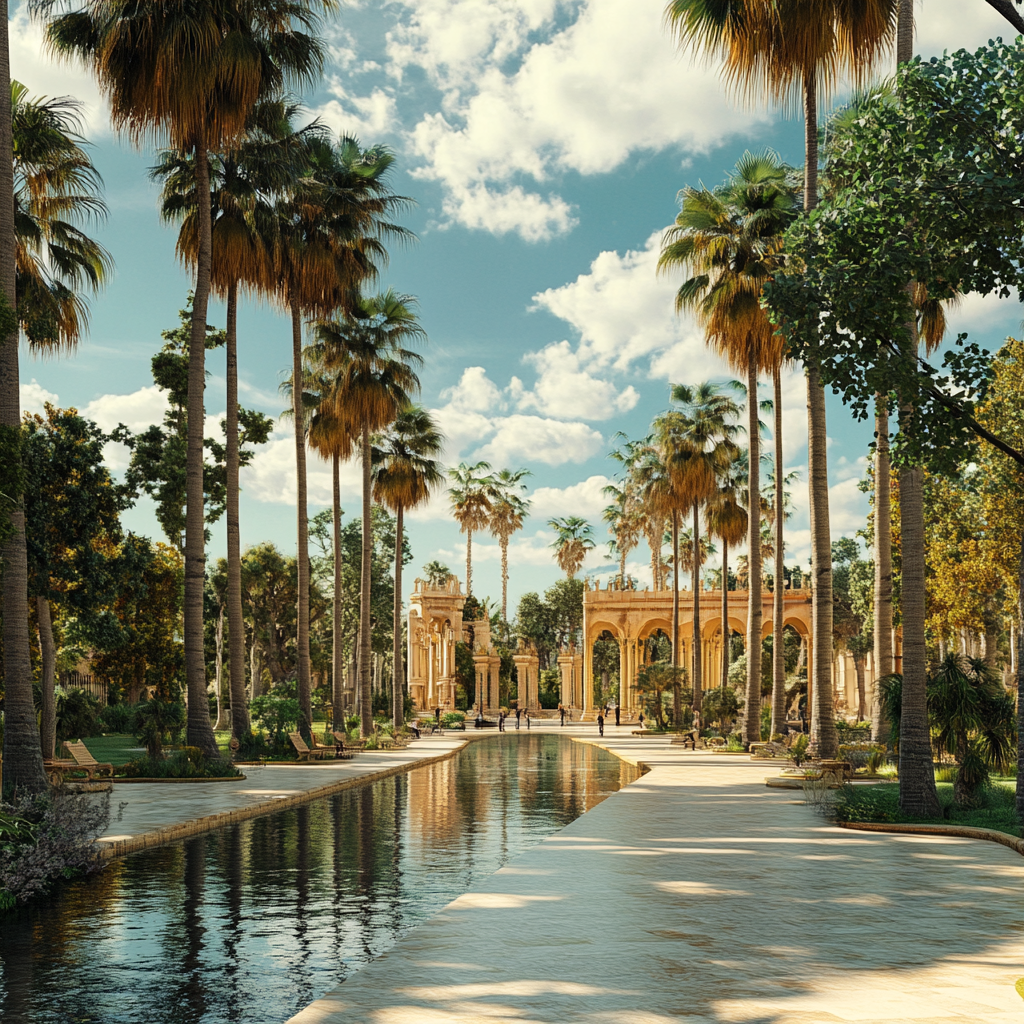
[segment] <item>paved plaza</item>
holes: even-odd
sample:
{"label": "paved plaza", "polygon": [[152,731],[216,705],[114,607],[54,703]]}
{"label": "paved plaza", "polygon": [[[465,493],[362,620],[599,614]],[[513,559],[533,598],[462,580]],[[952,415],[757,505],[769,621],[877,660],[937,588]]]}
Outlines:
{"label": "paved plaza", "polygon": [[1013,985],[1024,972],[1024,858],[998,844],[960,839],[853,832],[830,826],[795,793],[765,789],[766,766],[741,758],[686,751],[659,738],[632,738],[625,727],[603,741],[612,751],[650,764],[653,770],[462,896],[340,987],[293,1018],[291,1024],[432,1024],[436,1022],[590,1022],[604,1024],[660,1024],[671,1021],[788,1024],[941,1022],[1021,1024],[1024,1007]]}

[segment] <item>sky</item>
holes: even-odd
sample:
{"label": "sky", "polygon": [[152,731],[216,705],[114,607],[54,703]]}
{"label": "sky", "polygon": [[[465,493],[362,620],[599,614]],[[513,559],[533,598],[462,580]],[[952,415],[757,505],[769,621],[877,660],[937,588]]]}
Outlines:
{"label": "sky", "polygon": [[[662,0],[350,0],[326,24],[328,59],[322,84],[302,97],[306,113],[367,146],[383,142],[396,152],[395,191],[416,201],[402,220],[418,241],[393,252],[380,284],[417,297],[425,330],[421,398],[446,433],[445,463],[486,460],[496,468],[529,469],[531,516],[510,547],[510,603],[559,579],[548,519],[575,514],[588,518],[600,543],[583,570],[597,577],[613,572],[601,513],[616,466],[607,457],[618,432],[640,438],[669,401],[669,384],[731,379],[737,375],[707,350],[696,324],[672,311],[679,279],[655,274],[660,239],[677,212],[676,195],[683,186],[721,183],[745,150],[773,149],[794,166],[802,163],[802,123],[783,110],[741,105],[728,94],[715,69],[678,52],[662,21]],[[76,408],[108,431],[121,422],[136,432],[161,420],[166,399],[153,384],[149,362],[186,301],[190,274],[174,261],[175,228],[160,222],[156,187],[147,177],[155,155],[115,136],[95,84],[82,68],[53,63],[23,3],[12,0],[10,23],[12,74],[35,96],[68,95],[80,99],[95,162],[104,178],[109,215],[94,231],[117,262],[112,281],[92,302],[91,330],[75,353],[54,358],[22,353],[22,407],[39,412],[44,402]],[[294,449],[290,423],[278,421],[274,435],[242,473],[242,546],[270,540],[290,554],[296,550]],[[277,386],[290,367],[290,326],[280,309],[246,302],[239,312],[240,401],[277,418],[285,406]],[[873,434],[829,395],[829,473],[833,538],[852,535],[864,525],[868,498],[859,488]],[[1011,36],[1013,30],[982,0],[919,1],[916,52],[926,56]],[[782,430],[786,469],[797,473],[786,560],[808,563],[805,387],[798,367],[784,375]],[[465,546],[442,493],[408,519],[413,556],[409,577],[436,558],[464,578]],[[1019,301],[969,296],[951,316],[950,335],[963,331],[992,348],[1021,327]],[[500,599],[500,560],[496,541],[475,536],[474,594]],[[207,433],[218,433],[225,406],[224,355],[208,354]],[[310,515],[330,505],[330,468],[314,456],[309,463]],[[160,539],[151,501],[143,499],[123,517],[128,528]],[[343,467],[343,507],[358,515],[358,465]],[[643,545],[630,555],[628,570],[644,584],[650,582],[650,554]],[[126,467],[127,450],[111,443],[105,455],[115,474]],[[209,558],[225,555],[224,520],[214,525]],[[213,302],[209,322],[223,327],[224,307]]]}

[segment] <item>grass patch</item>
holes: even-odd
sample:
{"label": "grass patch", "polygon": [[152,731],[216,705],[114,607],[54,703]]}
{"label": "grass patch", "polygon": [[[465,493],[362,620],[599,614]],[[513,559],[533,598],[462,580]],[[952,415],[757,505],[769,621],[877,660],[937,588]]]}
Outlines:
{"label": "grass patch", "polygon": [[98,762],[111,764],[116,767],[138,758],[145,753],[144,747],[133,735],[125,734],[111,734],[107,735],[88,737],[83,740],[88,750]]}
{"label": "grass patch", "polygon": [[838,822],[871,822],[913,824],[951,824],[999,830],[1018,837],[1022,836],[1021,822],[1016,813],[1014,790],[1004,784],[997,784],[987,788],[980,793],[981,806],[970,809],[957,808],[953,801],[953,785],[949,783],[937,783],[938,796],[943,809],[942,817],[920,818],[904,814],[898,806],[899,786],[895,783],[885,783],[869,786],[845,787],[837,793],[830,812]]}

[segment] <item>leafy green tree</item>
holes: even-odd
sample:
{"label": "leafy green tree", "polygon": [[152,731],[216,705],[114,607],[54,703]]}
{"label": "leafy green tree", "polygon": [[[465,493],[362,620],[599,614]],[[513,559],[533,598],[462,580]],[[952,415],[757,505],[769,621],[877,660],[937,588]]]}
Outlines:
{"label": "leafy green tree", "polygon": [[[131,449],[131,457],[126,479],[131,486],[153,498],[156,503],[156,516],[169,542],[183,552],[187,519],[188,378],[191,329],[190,303],[179,312],[180,326],[160,333],[165,343],[151,362],[153,380],[158,388],[167,394],[168,406],[162,426],[153,425],[135,436],[122,426],[115,436]],[[203,464],[204,503],[207,526],[217,521],[224,512],[226,497],[226,447],[215,438],[206,438],[203,443],[211,458]],[[238,459],[241,466],[247,466],[255,455],[255,446],[267,442],[274,422],[262,413],[239,408],[236,412],[240,426]],[[206,347],[211,350],[224,346],[225,332],[207,324]]]}
{"label": "leafy green tree", "polygon": [[112,481],[103,460],[103,445],[110,439],[95,424],[80,417],[75,409],[61,410],[47,404],[44,416],[26,416],[22,453],[25,470],[25,512],[32,527],[27,536],[30,593],[35,599],[40,638],[42,707],[41,733],[43,757],[55,757],[55,681],[57,646],[54,631],[54,617],[70,618],[79,639],[88,642],[100,608],[109,602],[119,583],[110,571],[121,534],[119,514],[131,504],[130,489]]}
{"label": "leafy green tree", "polygon": [[557,649],[558,640],[555,628],[555,611],[534,592],[530,592],[523,595],[520,599],[514,623],[514,629],[520,640],[532,645],[537,652],[541,670],[550,669],[552,655]]}

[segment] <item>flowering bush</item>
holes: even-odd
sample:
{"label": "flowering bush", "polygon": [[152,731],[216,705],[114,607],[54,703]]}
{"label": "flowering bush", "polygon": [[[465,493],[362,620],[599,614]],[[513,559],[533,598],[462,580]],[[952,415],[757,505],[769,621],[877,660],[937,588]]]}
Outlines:
{"label": "flowering bush", "polygon": [[109,817],[109,797],[101,798],[72,795],[55,797],[31,797],[18,800],[14,805],[0,804],[0,910],[5,910],[44,894],[59,880],[95,870],[98,866],[95,839],[105,830]]}

